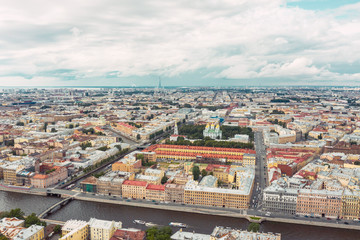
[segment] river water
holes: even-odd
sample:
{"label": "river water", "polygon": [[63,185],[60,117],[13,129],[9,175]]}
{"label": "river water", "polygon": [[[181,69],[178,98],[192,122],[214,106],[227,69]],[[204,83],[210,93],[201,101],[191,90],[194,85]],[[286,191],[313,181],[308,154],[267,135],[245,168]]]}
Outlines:
{"label": "river water", "polygon": [[[47,218],[63,221],[71,219],[85,220],[87,221],[92,217],[100,219],[121,221],[124,228],[133,227],[140,228],[142,227],[133,223],[134,218],[162,225],[168,225],[170,221],[177,222],[182,222],[191,226],[184,231],[192,231],[209,234],[215,226],[223,226],[241,229],[246,229],[249,224],[247,220],[229,217],[212,216],[208,215],[187,213],[151,209],[99,203],[79,201],[73,201]],[[319,227],[302,225],[267,222],[261,223],[260,231],[269,232],[277,232],[282,234],[282,240],[330,240],[334,239],[345,240],[349,239],[353,240],[360,239],[360,231]],[[6,211],[16,207],[20,208],[27,214],[34,213],[38,214],[61,199],[55,198],[5,192],[0,191],[0,211]]]}

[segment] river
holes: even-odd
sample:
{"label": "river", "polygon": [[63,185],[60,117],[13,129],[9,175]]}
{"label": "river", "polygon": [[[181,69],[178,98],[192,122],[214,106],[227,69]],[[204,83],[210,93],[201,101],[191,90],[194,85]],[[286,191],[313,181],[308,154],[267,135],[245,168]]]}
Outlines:
{"label": "river", "polygon": [[[134,227],[141,228],[140,226],[133,223],[134,218],[162,225],[168,225],[170,221],[186,223],[190,226],[186,231],[192,231],[209,234],[215,226],[223,226],[241,229],[246,229],[248,225],[248,221],[236,218],[177,212],[144,208],[80,201],[73,201],[47,218],[63,221],[71,219],[88,220],[92,217],[100,219],[120,221],[123,223],[123,227]],[[268,222],[261,223],[260,231],[267,232],[277,232],[282,234],[282,240],[335,240],[360,239],[360,231],[341,229],[319,227],[302,225]],[[16,207],[21,208],[27,214],[34,213],[38,214],[61,199],[55,198],[6,192],[0,191],[0,211],[6,211]]]}

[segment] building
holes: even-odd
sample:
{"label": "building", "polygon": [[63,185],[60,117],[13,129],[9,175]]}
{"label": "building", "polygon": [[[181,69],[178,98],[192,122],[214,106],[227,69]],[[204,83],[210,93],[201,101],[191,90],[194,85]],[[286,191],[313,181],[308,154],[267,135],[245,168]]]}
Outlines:
{"label": "building", "polygon": [[111,240],[144,240],[145,238],[146,232],[139,229],[136,229],[132,228],[126,229],[122,228],[115,231],[113,235],[110,239]]}
{"label": "building", "polygon": [[355,219],[359,219],[360,217],[360,196],[359,192],[355,191],[351,191],[347,189],[346,189],[342,197],[342,215],[344,219],[351,219],[349,220]]}
{"label": "building", "polygon": [[17,179],[16,175],[18,171],[22,170],[25,167],[17,165],[13,164],[15,165],[2,166],[3,172],[4,184],[11,185],[16,185],[17,183]]}
{"label": "building", "polygon": [[182,184],[166,184],[165,187],[165,200],[166,202],[183,203],[184,201],[184,185]]}
{"label": "building", "polygon": [[199,186],[195,181],[190,181],[185,185],[184,192],[184,203],[194,205],[202,205],[220,207],[229,208],[248,209],[250,205],[251,194],[252,194],[254,176],[247,179],[244,189],[229,189],[209,187]]}
{"label": "building", "polygon": [[146,188],[146,198],[147,200],[151,200],[160,202],[161,201],[165,201],[165,186],[163,185],[148,184]]}
{"label": "building", "polygon": [[48,170],[43,173],[38,173],[34,175],[31,179],[31,185],[37,188],[46,188],[50,186],[54,185],[64,180],[68,177],[68,171],[66,167],[54,166],[52,166],[51,170]]}
{"label": "building", "polygon": [[194,160],[201,161],[201,159],[205,159],[218,160],[225,162],[229,162],[238,164],[253,165],[255,164],[255,157],[256,151],[249,149],[227,148],[210,147],[192,146],[173,145],[163,144],[155,144],[145,149],[143,153],[151,152],[155,152],[157,160],[165,159],[184,160]]}
{"label": "building", "polygon": [[222,137],[222,130],[221,132],[219,123],[211,123],[207,124],[204,130],[203,131],[203,136],[205,137],[209,137],[213,139],[221,139]]}
{"label": "building", "polygon": [[137,160],[134,156],[134,158],[126,158],[126,157],[112,164],[112,171],[132,172],[133,172],[137,171],[136,170],[141,168],[141,160]]}
{"label": "building", "polygon": [[90,239],[93,240],[109,240],[113,235],[116,230],[122,228],[122,223],[120,222],[102,220],[94,219],[96,218],[91,218],[88,224],[89,224],[90,230]]}
{"label": "building", "polygon": [[181,230],[179,230],[170,237],[170,239],[175,240],[210,240],[210,235],[205,234],[201,234],[193,232],[186,232]]}
{"label": "building", "polygon": [[297,203],[296,213],[302,215],[306,215],[322,217],[336,218],[340,218],[342,214],[341,212],[342,208],[342,191],[312,190],[314,189],[301,189],[298,194]]}
{"label": "building", "polygon": [[35,225],[31,225],[30,227],[23,229],[12,239],[15,240],[43,240],[45,239],[44,234],[44,228],[43,226]]}
{"label": "building", "polygon": [[147,182],[141,181],[135,181],[127,180],[123,182],[122,187],[122,194],[123,198],[127,198],[144,199],[146,198],[146,188],[148,184]]}
{"label": "building", "polygon": [[63,225],[62,230],[62,238],[61,236],[60,240],[72,240],[76,239],[81,240],[85,240],[89,239],[90,233],[89,226],[88,222],[79,220],[69,220]]}
{"label": "building", "polygon": [[273,212],[277,212],[289,214],[295,214],[296,212],[297,203],[298,189],[287,188],[283,188],[275,184],[268,187],[264,190],[263,197],[263,209],[267,211]]}
{"label": "building", "polygon": [[281,234],[277,233],[269,233],[255,232],[251,232],[240,230],[222,227],[220,226],[216,226],[210,236],[210,240],[223,240],[238,239],[259,240],[281,240]]}

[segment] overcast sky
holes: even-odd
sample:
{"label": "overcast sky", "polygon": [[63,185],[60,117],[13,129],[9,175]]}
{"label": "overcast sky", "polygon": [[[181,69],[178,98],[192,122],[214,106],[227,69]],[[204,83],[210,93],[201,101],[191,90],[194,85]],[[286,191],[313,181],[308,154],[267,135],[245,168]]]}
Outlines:
{"label": "overcast sky", "polygon": [[0,0],[0,86],[124,86],[157,85],[160,76],[164,86],[175,86],[284,85],[360,85],[360,1],[342,0],[154,0],[72,0],[52,1],[46,0],[18,1]]}

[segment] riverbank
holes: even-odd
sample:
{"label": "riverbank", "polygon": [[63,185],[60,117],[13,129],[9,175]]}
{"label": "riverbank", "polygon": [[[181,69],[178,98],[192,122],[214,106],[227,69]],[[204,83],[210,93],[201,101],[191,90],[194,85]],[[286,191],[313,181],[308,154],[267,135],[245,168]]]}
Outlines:
{"label": "riverbank", "polygon": [[195,206],[187,205],[175,206],[163,204],[159,205],[152,204],[139,202],[131,202],[107,199],[100,199],[88,197],[76,196],[73,198],[76,200],[94,202],[98,202],[112,204],[122,205],[136,207],[148,208],[172,211],[182,212],[193,213],[226,217],[240,218],[252,221],[251,217],[260,218],[259,222],[264,222],[264,221],[284,223],[306,225],[322,227],[326,227],[343,229],[360,230],[360,225],[348,225],[341,223],[320,222],[308,220],[285,218],[262,217],[260,216],[246,215],[228,210],[213,209],[201,208]]}
{"label": "riverbank", "polygon": [[[148,202],[129,201],[107,199],[90,196],[82,196],[78,195],[74,192],[68,190],[69,194],[63,194],[62,197],[74,196],[74,200],[111,204],[154,209],[191,213],[195,213],[200,214],[217,216],[228,217],[240,218],[245,219],[251,222],[254,220],[250,218],[252,217],[261,218],[257,222],[263,222],[265,221],[274,222],[296,224],[314,226],[334,228],[356,230],[360,231],[360,225],[347,225],[343,223],[326,222],[322,222],[309,220],[286,218],[266,217],[250,215],[241,214],[240,210],[230,209],[219,209],[207,208],[199,207],[191,205],[178,205],[178,206],[163,204],[156,204]],[[15,192],[15,193],[28,194],[42,196],[46,196],[46,192],[40,192],[35,189],[29,190],[23,190],[11,188],[6,188],[0,185],[0,191]]]}

